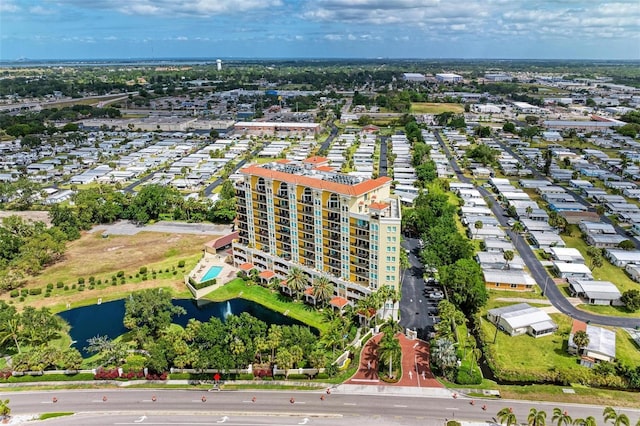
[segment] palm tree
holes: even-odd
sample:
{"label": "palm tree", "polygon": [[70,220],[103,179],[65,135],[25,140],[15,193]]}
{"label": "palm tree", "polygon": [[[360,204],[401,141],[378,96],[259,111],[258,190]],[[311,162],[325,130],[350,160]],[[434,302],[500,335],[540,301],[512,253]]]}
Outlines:
{"label": "palm tree", "polygon": [[496,416],[500,423],[501,424],[506,424],[506,426],[516,425],[518,423],[515,415],[512,408],[505,407],[499,411],[498,412]]}
{"label": "palm tree", "polygon": [[593,416],[589,416],[583,419],[581,418],[574,419],[573,425],[577,426],[597,426],[597,424],[596,420]]}
{"label": "palm tree", "polygon": [[512,227],[512,231],[519,234],[523,232],[524,232],[524,227],[521,222],[518,221],[514,223]]}
{"label": "palm tree", "polygon": [[573,342],[577,348],[577,352],[579,356],[580,355],[582,350],[588,346],[590,341],[589,336],[584,330],[578,330],[573,336]]}
{"label": "palm tree", "polygon": [[4,419],[5,419],[9,416],[11,412],[11,408],[9,406],[10,401],[11,400],[8,399],[4,400],[0,400],[0,416]]}
{"label": "palm tree", "polygon": [[503,252],[503,257],[505,261],[505,267],[508,269],[510,269],[509,262],[513,260],[515,255],[514,256],[514,252],[511,250],[507,250]]}
{"label": "palm tree", "polygon": [[483,222],[479,220],[474,223],[474,228],[476,229],[475,236],[477,236],[478,231],[483,228]]}
{"label": "palm tree", "polygon": [[19,319],[14,317],[7,320],[6,323],[6,327],[0,335],[0,345],[4,345],[9,339],[13,340],[15,346],[18,352],[21,353],[21,350],[18,339],[19,335],[20,322]]}
{"label": "palm tree", "polygon": [[605,422],[611,421],[614,426],[630,426],[630,420],[626,414],[617,412],[614,408],[609,406],[604,408],[603,415]]}
{"label": "palm tree", "polygon": [[306,289],[308,281],[307,277],[303,270],[297,267],[292,267],[289,272],[287,279],[287,283],[291,291],[296,293],[298,295]]}
{"label": "palm tree", "polygon": [[533,212],[533,208],[531,206],[527,206],[525,210],[527,217],[528,219],[530,216]]}
{"label": "palm tree", "polygon": [[399,341],[396,337],[389,333],[390,334],[384,334],[380,342],[378,349],[378,357],[381,361],[386,359],[389,370],[388,377],[391,378],[393,373],[393,368],[394,360],[395,358],[396,365],[401,358],[401,347]]}
{"label": "palm tree", "polygon": [[333,295],[334,291],[334,286],[332,282],[325,276],[319,276],[314,278],[312,286],[313,290],[313,295],[316,301],[316,303],[321,302],[325,302],[330,299]]}
{"label": "palm tree", "polygon": [[452,341],[449,339],[443,338],[445,339],[437,339],[431,349],[431,357],[433,362],[441,371],[445,373],[455,366],[458,361],[455,348]]}
{"label": "palm tree", "polygon": [[572,424],[572,418],[568,415],[567,411],[564,411],[559,408],[555,407],[553,411],[552,421],[555,422],[557,426],[567,426],[571,424]]}
{"label": "palm tree", "polygon": [[358,301],[356,308],[358,314],[365,318],[365,326],[369,328],[369,323],[380,307],[380,302],[379,298],[375,293],[371,293]]}
{"label": "palm tree", "polygon": [[531,408],[527,419],[528,421],[528,425],[533,426],[545,426],[546,424],[546,412],[541,410],[538,410],[534,408]]}

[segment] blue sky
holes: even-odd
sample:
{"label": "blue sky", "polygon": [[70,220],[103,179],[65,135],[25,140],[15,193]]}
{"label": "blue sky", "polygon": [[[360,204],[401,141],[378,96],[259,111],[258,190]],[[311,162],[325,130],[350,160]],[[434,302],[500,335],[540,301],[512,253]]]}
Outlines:
{"label": "blue sky", "polygon": [[0,0],[0,60],[10,60],[19,58],[42,59],[191,57],[214,58],[305,58],[366,58],[379,57],[402,58],[517,58],[583,59],[640,59],[640,0],[616,0],[609,2],[593,0],[99,0]]}

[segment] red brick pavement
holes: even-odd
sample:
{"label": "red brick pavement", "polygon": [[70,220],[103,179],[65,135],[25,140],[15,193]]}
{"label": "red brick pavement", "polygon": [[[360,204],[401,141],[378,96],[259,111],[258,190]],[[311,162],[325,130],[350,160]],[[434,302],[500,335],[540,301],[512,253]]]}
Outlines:
{"label": "red brick pavement", "polygon": [[399,339],[402,350],[402,367],[403,375],[397,383],[386,383],[379,380],[377,372],[378,361],[377,356],[377,350],[382,334],[378,334],[369,340],[364,346],[361,353],[360,361],[360,365],[355,375],[345,383],[350,384],[367,385],[365,384],[392,386],[425,387],[443,387],[435,378],[430,369],[429,364],[429,347],[426,342],[419,340],[411,340],[402,334],[398,334]]}

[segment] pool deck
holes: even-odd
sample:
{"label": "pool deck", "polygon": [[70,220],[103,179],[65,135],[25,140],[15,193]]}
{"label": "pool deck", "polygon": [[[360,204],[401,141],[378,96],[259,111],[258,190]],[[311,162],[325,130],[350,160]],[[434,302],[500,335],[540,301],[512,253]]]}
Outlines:
{"label": "pool deck", "polygon": [[[219,266],[223,268],[216,277],[216,284],[206,288],[206,294],[216,289],[237,277],[238,269],[232,265],[229,264],[224,261],[225,256],[205,252],[203,256],[193,270],[189,273],[188,277],[199,283],[203,278],[212,266]],[[197,297],[201,297],[200,290]]]}

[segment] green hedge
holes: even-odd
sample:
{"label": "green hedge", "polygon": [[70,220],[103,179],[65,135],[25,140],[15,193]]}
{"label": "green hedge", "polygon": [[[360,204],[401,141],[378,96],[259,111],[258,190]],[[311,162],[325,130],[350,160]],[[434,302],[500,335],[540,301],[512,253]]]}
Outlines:
{"label": "green hedge", "polygon": [[289,374],[288,379],[291,380],[308,380],[309,378],[309,376],[305,374]]}
{"label": "green hedge", "polygon": [[208,287],[209,286],[214,285],[217,283],[217,279],[215,278],[206,281],[200,282],[196,282],[193,278],[189,277],[189,281],[190,285],[194,287],[197,290]]}
{"label": "green hedge", "polygon": [[91,373],[79,373],[77,374],[72,374],[68,375],[62,374],[40,375],[34,376],[29,375],[19,376],[12,376],[6,379],[0,379],[0,382],[7,383],[39,382],[68,381],[90,381],[94,380],[94,375]]}

